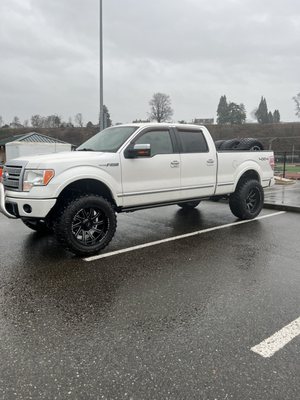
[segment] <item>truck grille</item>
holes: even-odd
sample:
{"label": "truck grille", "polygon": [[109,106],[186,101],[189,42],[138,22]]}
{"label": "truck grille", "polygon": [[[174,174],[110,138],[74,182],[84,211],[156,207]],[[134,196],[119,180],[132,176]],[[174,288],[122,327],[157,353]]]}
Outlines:
{"label": "truck grille", "polygon": [[22,166],[14,165],[5,165],[3,169],[3,184],[6,190],[16,191],[20,191],[21,189],[21,184]]}

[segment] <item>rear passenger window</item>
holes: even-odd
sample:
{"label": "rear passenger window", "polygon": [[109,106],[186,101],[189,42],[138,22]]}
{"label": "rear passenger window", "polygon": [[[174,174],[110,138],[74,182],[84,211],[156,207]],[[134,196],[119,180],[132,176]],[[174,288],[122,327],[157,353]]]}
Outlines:
{"label": "rear passenger window", "polygon": [[197,153],[208,152],[208,147],[204,136],[202,132],[200,131],[190,131],[178,130],[178,134],[181,145],[182,151],[182,153]]}

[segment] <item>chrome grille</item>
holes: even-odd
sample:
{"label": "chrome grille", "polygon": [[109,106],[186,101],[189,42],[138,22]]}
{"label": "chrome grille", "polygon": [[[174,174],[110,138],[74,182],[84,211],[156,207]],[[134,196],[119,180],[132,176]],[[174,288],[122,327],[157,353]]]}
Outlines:
{"label": "chrome grille", "polygon": [[21,182],[22,166],[18,166],[14,165],[13,166],[7,165],[5,165],[3,169],[3,184],[6,190],[19,191],[21,190]]}

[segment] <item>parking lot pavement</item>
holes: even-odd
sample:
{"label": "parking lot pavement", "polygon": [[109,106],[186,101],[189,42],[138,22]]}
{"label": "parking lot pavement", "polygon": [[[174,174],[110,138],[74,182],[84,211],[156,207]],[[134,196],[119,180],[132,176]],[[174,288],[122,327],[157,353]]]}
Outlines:
{"label": "parking lot pavement", "polygon": [[[237,225],[226,204],[203,202],[196,210],[186,213],[175,207],[161,208],[119,216],[118,232],[114,240],[106,250],[106,254],[138,245],[209,228],[217,228],[197,235],[87,262],[63,251],[51,236],[38,237],[18,221],[10,221],[0,216],[0,377],[0,399],[7,399],[222,399],[295,399],[299,397],[300,381],[300,335],[295,335],[271,355],[266,357],[254,352],[253,348],[279,332],[287,332],[300,315],[299,214],[264,210],[262,215],[275,214],[266,218]],[[225,223],[228,227],[219,229]]]}

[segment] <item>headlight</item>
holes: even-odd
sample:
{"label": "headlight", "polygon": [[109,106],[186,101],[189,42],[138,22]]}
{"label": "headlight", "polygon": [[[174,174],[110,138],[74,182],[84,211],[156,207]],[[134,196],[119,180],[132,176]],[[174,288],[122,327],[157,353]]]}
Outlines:
{"label": "headlight", "polygon": [[25,172],[23,182],[23,191],[25,192],[29,192],[33,186],[46,186],[54,176],[55,174],[54,170],[25,170]]}

